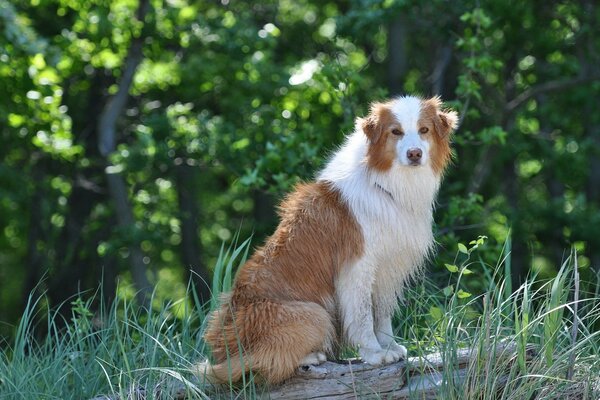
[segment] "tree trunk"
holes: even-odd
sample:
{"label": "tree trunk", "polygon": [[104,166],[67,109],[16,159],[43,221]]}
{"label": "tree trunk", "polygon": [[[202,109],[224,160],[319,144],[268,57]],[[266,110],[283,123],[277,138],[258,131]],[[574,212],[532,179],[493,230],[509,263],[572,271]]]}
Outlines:
{"label": "tree trunk", "polygon": [[450,63],[452,56],[452,44],[445,44],[438,50],[438,54],[435,66],[431,76],[432,86],[432,95],[438,95],[444,97],[444,93],[445,81],[446,72]]}
{"label": "tree trunk", "polygon": [[[586,190],[587,200],[588,207],[600,207],[600,149],[600,126],[598,125],[590,129],[586,129],[586,132],[593,132],[591,139],[594,143],[590,163],[590,167]],[[596,238],[595,242],[589,247],[591,267],[600,274],[600,241]],[[589,115],[593,115],[596,111],[590,111]]]}
{"label": "tree trunk", "polygon": [[[600,207],[600,124],[598,123],[597,108],[596,102],[586,101],[584,116],[584,132],[590,135],[590,139],[593,143],[590,158],[589,173],[585,190],[588,207]],[[581,65],[583,75],[588,76],[592,75],[596,70],[599,59],[598,49],[595,43],[597,39],[591,30],[586,30],[585,35],[584,46],[578,47],[578,58]],[[600,275],[600,240],[596,239],[588,247],[591,267]],[[584,21],[590,26],[594,26],[595,20],[596,2],[592,0],[586,0],[583,2],[584,16]]]}
{"label": "tree trunk", "polygon": [[[101,155],[105,158],[106,166],[106,178],[110,195],[114,204],[119,227],[132,227],[136,225],[129,201],[128,191],[123,176],[110,162],[110,155],[116,148],[116,130],[117,120],[123,112],[129,96],[129,90],[136,70],[143,57],[142,51],[143,35],[133,39],[123,68],[123,74],[119,83],[117,92],[106,104],[101,114],[98,125],[98,147]],[[129,257],[133,280],[137,290],[137,297],[141,305],[146,305],[151,289],[149,281],[146,275],[146,266],[143,261],[143,253],[138,242],[134,240],[129,246]],[[149,0],[140,0],[137,12],[137,19],[143,22],[150,6]]]}
{"label": "tree trunk", "polygon": [[255,235],[254,239],[258,242],[262,242],[264,238],[272,233],[274,225],[276,225],[277,221],[273,196],[264,191],[259,190],[255,190],[252,192],[253,204],[254,202],[253,213]]}
{"label": "tree trunk", "polygon": [[406,19],[403,14],[398,14],[390,23],[388,29],[388,84],[390,95],[397,95],[403,91],[403,80],[406,73],[407,65],[406,48],[407,24]]}
{"label": "tree trunk", "polygon": [[198,182],[197,166],[191,166],[184,162],[175,167],[178,201],[180,213],[182,242],[181,240],[181,248],[182,260],[190,281],[193,282],[194,286],[202,304],[206,304],[211,299],[210,282],[207,270],[201,255],[201,241],[198,230],[199,212],[197,204],[199,198],[196,188]]}
{"label": "tree trunk", "polygon": [[528,238],[525,236],[519,204],[520,191],[516,169],[516,165],[509,161],[504,168],[504,193],[506,193],[507,199],[510,206],[510,213],[512,245],[510,257],[511,259],[511,282],[513,291],[520,287],[524,280],[529,270],[530,263],[527,257]]}
{"label": "tree trunk", "polygon": [[[545,250],[552,259],[554,265],[560,266],[564,260],[566,248],[563,233],[563,225],[559,223],[550,224],[544,231],[539,234],[544,234],[544,246]],[[550,204],[553,204],[556,199],[560,200],[564,198],[565,190],[565,186],[562,182],[558,180],[554,171],[545,168],[543,172],[545,176],[544,180],[550,196]],[[542,154],[551,154],[555,151],[553,147],[554,142],[551,137],[553,127],[549,124],[547,119],[540,120],[540,136],[543,138],[539,142],[542,149]],[[544,94],[537,96],[538,108],[542,110],[548,102],[548,96]]]}
{"label": "tree trunk", "polygon": [[33,185],[33,194],[31,199],[30,214],[30,219],[28,225],[27,251],[25,263],[26,270],[25,274],[25,278],[22,290],[22,309],[25,309],[30,295],[36,296],[40,293],[33,293],[36,286],[40,283],[43,258],[37,247],[38,243],[44,236],[43,232],[42,221],[47,221],[47,217],[43,215],[44,200],[45,198],[41,184],[41,179],[38,173],[34,171],[33,176],[34,180]]}
{"label": "tree trunk", "polygon": [[116,260],[114,255],[111,255],[103,259],[101,280],[102,286],[102,300],[105,310],[109,310],[116,296],[117,287],[117,283],[116,279],[117,275],[116,266]]}
{"label": "tree trunk", "polygon": [[[126,228],[132,228],[136,225],[128,198],[127,188],[123,177],[118,173],[113,173],[107,172],[106,177],[111,197],[114,203],[119,227]],[[131,269],[133,282],[137,290],[136,296],[141,305],[146,305],[151,291],[151,286],[148,278],[146,274],[147,270],[146,266],[143,260],[144,256],[138,240],[134,238],[129,245],[129,258]]]}

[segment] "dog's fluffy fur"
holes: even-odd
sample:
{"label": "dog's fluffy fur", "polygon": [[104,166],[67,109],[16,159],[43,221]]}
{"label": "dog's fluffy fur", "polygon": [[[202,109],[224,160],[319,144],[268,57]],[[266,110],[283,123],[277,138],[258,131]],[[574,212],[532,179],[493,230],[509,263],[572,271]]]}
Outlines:
{"label": "dog's fluffy fur", "polygon": [[439,98],[400,97],[384,103],[373,104],[367,118],[357,118],[355,130],[319,174],[315,182],[297,186],[280,207],[281,221],[276,231],[238,272],[232,291],[223,297],[220,308],[211,315],[204,338],[212,350],[215,364],[201,363],[197,372],[215,383],[239,380],[243,374],[251,371],[269,383],[279,383],[292,375],[298,366],[323,362],[343,342],[357,347],[363,360],[374,365],[390,363],[406,357],[406,349],[394,341],[391,320],[400,292],[409,277],[419,270],[432,248],[432,210],[442,175],[451,158],[450,136],[457,123],[456,112],[442,109]]}

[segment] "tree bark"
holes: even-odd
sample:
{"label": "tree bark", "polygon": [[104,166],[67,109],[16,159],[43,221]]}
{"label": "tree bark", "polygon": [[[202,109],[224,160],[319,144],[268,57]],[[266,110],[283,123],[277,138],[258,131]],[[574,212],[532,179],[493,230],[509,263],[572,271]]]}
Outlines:
{"label": "tree bark", "polygon": [[[329,398],[333,399],[380,398],[392,399],[427,398],[437,398],[438,391],[443,383],[442,372],[451,357],[457,380],[465,381],[474,375],[474,370],[497,364],[508,363],[515,355],[517,349],[515,343],[503,343],[480,353],[477,348],[458,349],[455,354],[434,353],[423,357],[413,357],[401,362],[380,367],[376,367],[360,362],[355,363],[349,362],[339,363],[329,361],[319,366],[300,367],[295,376],[280,386],[272,389],[269,395],[269,399],[316,399]],[[529,349],[526,354],[527,359],[531,359],[534,354],[533,349]]]}
{"label": "tree bark", "polygon": [[397,95],[403,91],[403,81],[407,68],[406,46],[407,26],[406,18],[402,14],[398,14],[390,23],[388,27],[388,86],[391,95]]}
{"label": "tree bark", "polygon": [[[585,190],[588,207],[600,207],[600,123],[598,123],[597,110],[597,106],[596,102],[587,101],[585,104],[586,109],[584,115],[584,132],[590,135],[590,139],[592,143],[590,154],[590,168]],[[597,65],[600,58],[596,44],[597,39],[594,35],[592,29],[585,32],[584,46],[578,47],[578,58],[581,65],[584,75],[589,75],[597,69]],[[591,267],[600,275],[600,240],[595,238],[585,251],[589,253]],[[596,2],[592,0],[584,0],[583,5],[584,23],[594,26],[595,20]]]}
{"label": "tree bark", "polygon": [[[600,125],[597,125],[591,129],[586,130],[586,132],[594,132],[591,139],[594,143],[590,163],[590,167],[586,191],[588,207],[600,207],[600,149]],[[598,239],[596,239],[596,243],[590,246],[589,245],[590,257],[590,262],[593,269],[600,274],[600,243],[598,243]],[[590,115],[596,111],[590,111]]]}
{"label": "tree bark", "polygon": [[256,235],[255,239],[259,242],[263,241],[264,236],[269,235],[272,231],[274,226],[277,222],[277,218],[274,197],[265,191],[257,190],[253,190],[252,195],[254,205],[253,210],[253,216]]}
{"label": "tree bark", "polygon": [[175,167],[178,199],[180,214],[182,240],[181,245],[182,260],[188,274],[189,280],[193,283],[202,304],[206,304],[210,300],[211,296],[209,276],[202,258],[201,241],[198,230],[199,212],[197,204],[199,197],[197,193],[196,186],[198,184],[197,173],[197,166],[192,166],[184,162]]}
{"label": "tree bark", "polygon": [[[110,194],[115,206],[119,226],[125,228],[131,228],[135,226],[135,221],[131,207],[129,203],[127,188],[124,179],[121,174],[107,172],[106,177]],[[133,240],[129,245],[129,258],[131,265],[132,279],[137,290],[136,295],[141,305],[148,305],[147,302],[152,289],[148,278],[146,274],[147,270],[146,265],[143,260],[144,255],[139,242],[134,237]]]}
{"label": "tree bark", "polygon": [[438,51],[438,57],[431,76],[432,86],[432,95],[438,95],[444,97],[445,78],[448,67],[452,58],[452,44],[444,44]]}
{"label": "tree bark", "polygon": [[33,194],[31,199],[30,214],[30,219],[28,225],[27,250],[25,264],[26,268],[25,279],[22,290],[21,309],[25,309],[30,295],[37,295],[40,293],[34,293],[34,290],[40,282],[43,258],[37,247],[38,243],[44,236],[43,232],[42,221],[46,221],[47,219],[43,212],[45,197],[42,188],[41,179],[38,172],[34,171],[33,176],[34,180],[33,185]]}
{"label": "tree bark", "polygon": [[[116,148],[116,127],[118,118],[122,115],[129,96],[129,91],[137,68],[143,58],[142,50],[143,40],[143,34],[132,40],[123,69],[117,92],[106,104],[101,114],[98,125],[98,146],[100,153],[105,159],[106,167],[105,172],[110,195],[114,204],[119,227],[133,227],[135,222],[129,199],[127,188],[123,177],[118,169],[111,165],[110,155]],[[137,297],[141,304],[146,305],[151,288],[146,272],[146,266],[143,261],[143,253],[138,242],[134,241],[129,247],[129,257],[134,284],[137,290]],[[137,19],[143,22],[150,6],[149,0],[140,0],[137,12]]]}
{"label": "tree bark", "polygon": [[[359,399],[364,398],[407,399],[433,399],[438,398],[440,388],[444,385],[443,374],[444,367],[452,363],[453,379],[457,382],[466,382],[483,374],[501,372],[497,365],[506,366],[506,375],[499,375],[496,379],[499,389],[508,382],[510,365],[516,360],[517,347],[515,343],[501,343],[484,350],[474,348],[458,349],[455,354],[434,353],[423,357],[413,357],[405,361],[379,367],[363,363],[358,360],[328,361],[321,365],[301,367],[292,378],[267,392],[257,393],[258,398],[291,400],[298,399]],[[130,392],[132,398],[158,397],[183,400],[197,397],[224,398],[232,395],[231,387],[208,386],[197,382],[185,382],[169,379],[151,392],[139,387],[132,388]],[[531,361],[537,351],[531,347],[526,350],[526,360]],[[117,396],[98,396],[91,400],[117,400]],[[199,396],[194,396],[196,390]]]}

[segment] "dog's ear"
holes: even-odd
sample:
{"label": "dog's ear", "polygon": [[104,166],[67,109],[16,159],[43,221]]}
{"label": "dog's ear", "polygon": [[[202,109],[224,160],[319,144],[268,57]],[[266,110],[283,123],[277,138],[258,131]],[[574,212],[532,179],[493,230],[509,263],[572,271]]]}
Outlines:
{"label": "dog's ear", "polygon": [[385,128],[385,122],[387,113],[389,113],[389,109],[383,104],[379,103],[374,103],[371,107],[369,115],[367,117],[360,119],[360,125],[363,131],[371,143],[375,143],[379,140],[383,133]]}
{"label": "dog's ear", "polygon": [[457,128],[458,122],[458,114],[454,111],[449,109],[445,110],[441,110],[442,102],[440,97],[436,96],[425,101],[425,106],[429,111],[430,115],[434,114],[433,120],[437,132],[441,137],[445,137],[452,133]]}
{"label": "dog's ear", "polygon": [[440,133],[442,136],[446,136],[450,134],[457,128],[458,124],[458,115],[455,111],[451,110],[438,111],[438,116],[441,122]]}
{"label": "dog's ear", "polygon": [[376,143],[379,139],[382,133],[382,128],[379,123],[379,119],[372,113],[366,117],[360,119],[360,125],[363,131],[371,143]]}

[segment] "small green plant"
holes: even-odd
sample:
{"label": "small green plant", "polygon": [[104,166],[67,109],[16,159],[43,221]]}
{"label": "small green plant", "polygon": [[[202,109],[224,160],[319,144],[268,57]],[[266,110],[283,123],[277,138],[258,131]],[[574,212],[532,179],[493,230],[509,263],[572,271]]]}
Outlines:
{"label": "small green plant", "polygon": [[231,290],[235,271],[244,264],[248,256],[249,251],[251,247],[251,237],[242,242],[239,246],[236,245],[239,238],[237,233],[231,245],[226,250],[223,243],[214,269],[213,276],[212,286],[211,309],[216,309],[219,303],[220,295]]}

